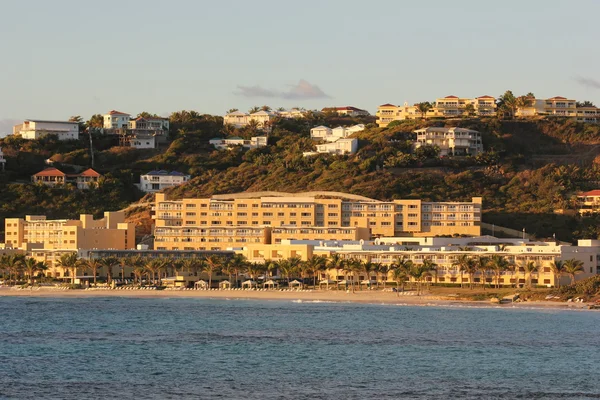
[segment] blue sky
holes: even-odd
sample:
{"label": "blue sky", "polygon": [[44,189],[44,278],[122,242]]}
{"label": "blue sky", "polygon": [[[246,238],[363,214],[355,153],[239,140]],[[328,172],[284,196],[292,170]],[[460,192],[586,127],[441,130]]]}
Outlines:
{"label": "blue sky", "polygon": [[579,0],[576,8],[567,1],[540,0],[492,2],[478,0],[413,2],[393,0],[365,1],[279,1],[107,0],[91,3],[74,0],[6,0],[0,6],[0,50],[4,56],[0,68],[0,120],[5,124],[23,118],[65,119],[74,114],[85,117],[115,109],[135,114],[143,110],[165,115],[175,110],[192,109],[203,113],[222,114],[231,107],[246,110],[254,105],[317,108],[332,105],[354,105],[374,112],[378,104],[426,101],[452,94],[462,96],[499,95],[509,88],[519,95],[531,91],[539,97],[563,96],[600,103],[600,54],[597,50],[597,16],[600,11],[600,1]]}

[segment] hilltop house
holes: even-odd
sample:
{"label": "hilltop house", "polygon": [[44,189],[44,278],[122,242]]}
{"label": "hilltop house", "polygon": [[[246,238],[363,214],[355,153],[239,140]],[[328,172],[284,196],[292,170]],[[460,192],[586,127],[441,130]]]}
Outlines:
{"label": "hilltop house", "polygon": [[90,168],[79,174],[66,174],[54,167],[48,167],[32,176],[32,182],[43,184],[47,186],[52,186],[68,184],[72,184],[76,185],[78,189],[89,189],[91,184],[97,184],[102,175]]}
{"label": "hilltop house", "polygon": [[129,114],[121,112],[114,110],[112,110],[103,116],[104,120],[103,128],[107,130],[128,129],[131,116]]}
{"label": "hilltop house", "polygon": [[59,140],[77,140],[79,137],[79,125],[77,122],[61,121],[57,121],[37,120],[29,119],[20,124],[13,126],[13,135],[19,135],[24,139],[37,139],[52,134],[57,136]]}
{"label": "hilltop house", "polygon": [[321,140],[329,142],[334,142],[341,138],[345,138],[357,132],[364,130],[365,126],[362,124],[358,124],[350,127],[339,127],[332,129],[328,127],[324,126],[319,126],[311,129],[311,138],[315,140]]}
{"label": "hilltop house", "polygon": [[326,113],[329,112],[335,112],[340,115],[344,115],[353,117],[360,116],[368,116],[370,115],[368,111],[351,106],[345,106],[343,107],[327,107],[322,109],[322,112]]}
{"label": "hilltop house", "polygon": [[163,170],[155,170],[140,176],[140,184],[136,185],[143,191],[149,193],[157,192],[169,187],[177,186],[185,183],[190,180],[191,176],[175,171],[170,172]]}
{"label": "hilltop house", "polygon": [[413,131],[418,135],[414,147],[418,148],[425,145],[431,145],[440,147],[440,156],[453,155],[476,155],[484,151],[480,132],[462,128],[445,128],[430,127]]}
{"label": "hilltop house", "polygon": [[267,146],[267,142],[268,140],[267,136],[256,136],[258,137],[253,137],[249,140],[238,137],[226,138],[214,138],[209,141],[209,144],[220,150],[230,149],[236,146],[241,146],[245,148],[251,149],[256,148],[263,147]]}
{"label": "hilltop house", "polygon": [[277,117],[277,113],[265,111],[262,110],[251,114],[244,113],[239,111],[232,112],[225,115],[224,120],[224,125],[232,125],[237,128],[240,128],[250,124],[251,121],[256,121],[258,128],[264,128],[273,118]]}

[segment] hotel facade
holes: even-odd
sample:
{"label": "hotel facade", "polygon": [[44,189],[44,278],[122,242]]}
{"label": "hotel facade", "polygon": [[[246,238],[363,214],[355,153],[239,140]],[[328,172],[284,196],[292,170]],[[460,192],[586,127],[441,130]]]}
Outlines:
{"label": "hotel facade", "polygon": [[[580,240],[576,246],[554,242],[541,242],[524,239],[507,239],[488,236],[451,238],[442,237],[384,238],[369,242],[309,241],[293,240],[271,245],[250,245],[236,252],[243,253],[250,262],[276,261],[296,257],[306,261],[315,255],[329,257],[336,254],[346,261],[370,262],[381,267],[378,271],[373,271],[367,276],[365,272],[354,269],[337,269],[331,268],[320,271],[317,279],[344,285],[349,284],[359,285],[365,281],[379,285],[395,283],[389,267],[401,260],[409,260],[416,264],[422,264],[426,259],[434,264],[434,270],[425,278],[425,282],[441,284],[453,284],[467,286],[471,284],[480,285],[484,282],[488,285],[508,286],[525,285],[552,287],[562,284],[569,284],[571,279],[568,275],[555,276],[551,267],[552,263],[574,259],[582,262],[582,271],[574,276],[579,280],[600,274],[600,240]],[[479,271],[470,276],[459,268],[458,261],[462,256],[474,259],[481,257],[501,256],[512,266],[498,275],[490,267],[484,272]],[[538,268],[530,274],[526,272],[524,266],[531,261]]]}
{"label": "hotel facade", "polygon": [[82,214],[79,220],[58,219],[50,220],[43,216],[28,215],[24,218],[5,218],[5,247],[22,250],[29,256],[34,258],[38,261],[46,262],[49,267],[46,275],[58,278],[65,277],[69,272],[55,265],[61,255],[95,249],[118,249],[123,250],[135,248],[135,224],[125,222],[125,212],[105,212],[103,218],[95,221],[92,215]]}
{"label": "hotel facade", "polygon": [[380,201],[360,196],[334,192],[314,192],[293,194],[272,192],[257,192],[226,195],[215,195],[210,198],[171,200],[163,193],[157,193],[154,207],[155,231],[155,249],[160,250],[222,250],[254,244],[277,244],[285,240],[305,239],[309,240],[367,240],[378,237],[454,235],[464,235],[475,236],[480,234],[482,198],[477,197],[468,202],[426,202],[419,200],[402,200]]}
{"label": "hotel facade", "polygon": [[[462,98],[452,95],[436,99],[431,108],[425,113],[420,112],[416,105],[410,105],[406,102],[402,105],[386,104],[379,106],[376,114],[378,127],[384,127],[394,121],[418,119],[477,117],[489,117],[497,115],[496,99],[491,96],[483,96],[476,98]],[[530,105],[526,107],[517,107],[515,111],[515,117],[560,117],[573,118],[580,122],[595,123],[600,122],[600,110],[596,107],[577,107],[577,101],[559,96],[546,99],[530,98]]]}

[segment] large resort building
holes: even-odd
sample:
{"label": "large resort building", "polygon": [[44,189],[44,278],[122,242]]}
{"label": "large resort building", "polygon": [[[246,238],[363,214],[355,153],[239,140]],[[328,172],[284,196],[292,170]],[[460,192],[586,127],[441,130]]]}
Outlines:
{"label": "large resort building", "polygon": [[285,240],[366,240],[379,237],[434,236],[439,235],[462,235],[475,236],[480,234],[481,207],[482,199],[477,197],[468,202],[426,202],[419,200],[404,200],[380,201],[360,196],[333,192],[313,192],[296,194],[272,192],[259,192],[225,195],[215,195],[210,198],[171,200],[163,193],[157,193],[154,210],[155,228],[155,249],[160,250],[220,250],[254,244],[278,244]]}
{"label": "large resort building", "polygon": [[118,249],[123,250],[135,248],[135,224],[125,222],[125,212],[117,212],[105,212],[103,218],[95,221],[92,215],[82,214],[79,220],[58,219],[50,220],[43,216],[28,215],[24,218],[5,218],[5,246],[8,248],[21,250],[38,261],[46,262],[49,266],[48,275],[57,278],[63,278],[68,271],[63,268],[58,268],[57,263],[61,255],[95,249]]}
{"label": "large resort building", "polygon": [[[475,98],[462,98],[452,95],[442,98],[438,98],[427,111],[422,111],[415,105],[409,105],[406,101],[403,105],[385,104],[378,107],[377,116],[377,125],[382,128],[395,121],[418,119],[438,119],[472,117],[488,117],[497,115],[497,106],[495,98],[487,95]],[[578,107],[576,100],[558,96],[546,99],[529,98],[529,105],[524,107],[517,107],[515,111],[515,117],[563,117],[574,118],[580,122],[596,123],[600,122],[600,110],[596,107]]]}

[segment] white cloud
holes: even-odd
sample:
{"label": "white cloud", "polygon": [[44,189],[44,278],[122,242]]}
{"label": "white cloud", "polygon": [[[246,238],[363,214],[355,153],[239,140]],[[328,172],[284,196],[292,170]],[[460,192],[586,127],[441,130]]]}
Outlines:
{"label": "white cloud", "polygon": [[234,93],[239,96],[248,97],[279,98],[286,99],[309,99],[330,98],[330,96],[322,91],[317,85],[314,85],[303,79],[301,79],[297,84],[292,86],[286,91],[278,91],[265,88],[257,85],[252,86],[237,85],[238,91]]}

